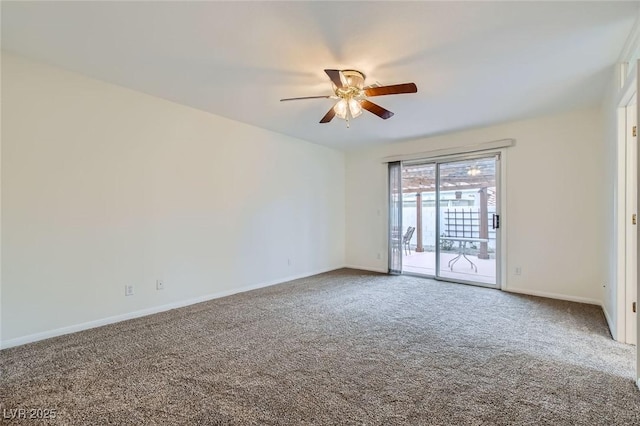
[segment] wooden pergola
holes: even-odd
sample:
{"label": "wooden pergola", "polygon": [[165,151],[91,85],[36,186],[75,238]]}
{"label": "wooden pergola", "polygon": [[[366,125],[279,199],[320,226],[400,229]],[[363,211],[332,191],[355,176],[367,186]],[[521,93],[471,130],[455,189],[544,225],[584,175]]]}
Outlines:
{"label": "wooden pergola", "polygon": [[[480,160],[475,162],[453,163],[440,164],[440,191],[477,190],[480,197],[479,222],[479,238],[488,238],[488,205],[495,205],[495,192],[488,190],[496,187],[494,160]],[[406,194],[411,193],[416,195],[416,252],[424,252],[422,237],[422,194],[426,192],[436,192],[436,169],[434,163],[424,165],[404,165],[402,172],[402,192]],[[481,242],[478,257],[482,259],[489,259],[487,243]]]}

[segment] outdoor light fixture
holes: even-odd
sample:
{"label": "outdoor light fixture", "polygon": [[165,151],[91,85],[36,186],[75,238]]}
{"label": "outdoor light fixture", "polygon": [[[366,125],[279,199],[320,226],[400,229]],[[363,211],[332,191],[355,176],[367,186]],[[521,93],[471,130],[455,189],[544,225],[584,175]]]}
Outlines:
{"label": "outdoor light fixture", "polygon": [[481,173],[480,169],[476,166],[475,165],[473,166],[467,170],[467,174],[470,176],[476,176],[480,174]]}

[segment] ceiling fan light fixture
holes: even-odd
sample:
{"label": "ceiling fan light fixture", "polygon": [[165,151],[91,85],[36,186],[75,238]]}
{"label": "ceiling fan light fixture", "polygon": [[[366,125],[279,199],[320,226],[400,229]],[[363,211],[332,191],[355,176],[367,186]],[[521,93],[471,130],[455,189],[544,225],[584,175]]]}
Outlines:
{"label": "ceiling fan light fixture", "polygon": [[352,118],[355,118],[361,115],[363,111],[360,102],[355,99],[352,98],[348,100],[349,111],[351,115]]}
{"label": "ceiling fan light fixture", "polygon": [[335,105],[333,109],[338,117],[342,119],[347,119],[347,109],[348,105],[346,100],[344,99],[340,99]]}
{"label": "ceiling fan light fixture", "polygon": [[334,109],[336,116],[344,120],[348,120],[350,118],[354,118],[358,117],[363,113],[363,109],[359,101],[353,98],[342,98],[335,104]]}

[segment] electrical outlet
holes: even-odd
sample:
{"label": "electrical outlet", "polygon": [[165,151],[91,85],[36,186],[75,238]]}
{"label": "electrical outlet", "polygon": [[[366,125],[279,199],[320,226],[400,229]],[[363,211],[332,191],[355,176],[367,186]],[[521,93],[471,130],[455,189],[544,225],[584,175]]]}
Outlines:
{"label": "electrical outlet", "polygon": [[130,296],[134,295],[134,286],[132,285],[125,285],[125,296]]}
{"label": "electrical outlet", "polygon": [[291,266],[292,263],[290,258],[288,258],[287,261],[288,266]]}
{"label": "electrical outlet", "polygon": [[377,259],[380,260],[381,258],[381,253],[377,253]]}
{"label": "electrical outlet", "polygon": [[165,286],[164,281],[162,280],[157,280],[156,283],[156,289],[159,290],[164,290]]}
{"label": "electrical outlet", "polygon": [[521,275],[522,273],[522,268],[519,266],[515,268],[515,275]]}

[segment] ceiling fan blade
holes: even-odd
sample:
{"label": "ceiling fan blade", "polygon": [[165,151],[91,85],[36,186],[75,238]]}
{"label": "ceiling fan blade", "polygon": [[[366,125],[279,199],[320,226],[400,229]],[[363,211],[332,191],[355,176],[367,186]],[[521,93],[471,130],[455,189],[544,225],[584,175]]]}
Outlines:
{"label": "ceiling fan blade", "polygon": [[378,105],[367,100],[360,101],[362,107],[367,110],[383,119],[387,119],[393,116],[394,113],[381,107]]}
{"label": "ceiling fan blade", "polygon": [[340,70],[324,69],[325,72],[336,86],[336,87],[341,88],[343,87],[342,79],[341,78],[341,74]]}
{"label": "ceiling fan blade", "polygon": [[289,101],[296,100],[313,99],[328,98],[332,97],[328,95],[326,96],[314,96],[304,97],[288,98],[282,99],[279,101]]}
{"label": "ceiling fan blade", "polygon": [[417,93],[417,86],[413,83],[404,83],[406,84],[401,84],[385,86],[369,88],[364,91],[366,96],[376,96],[397,94],[410,93]]}
{"label": "ceiling fan blade", "polygon": [[331,121],[334,118],[335,114],[333,107],[327,112],[327,113],[320,121],[319,123],[327,123]]}

